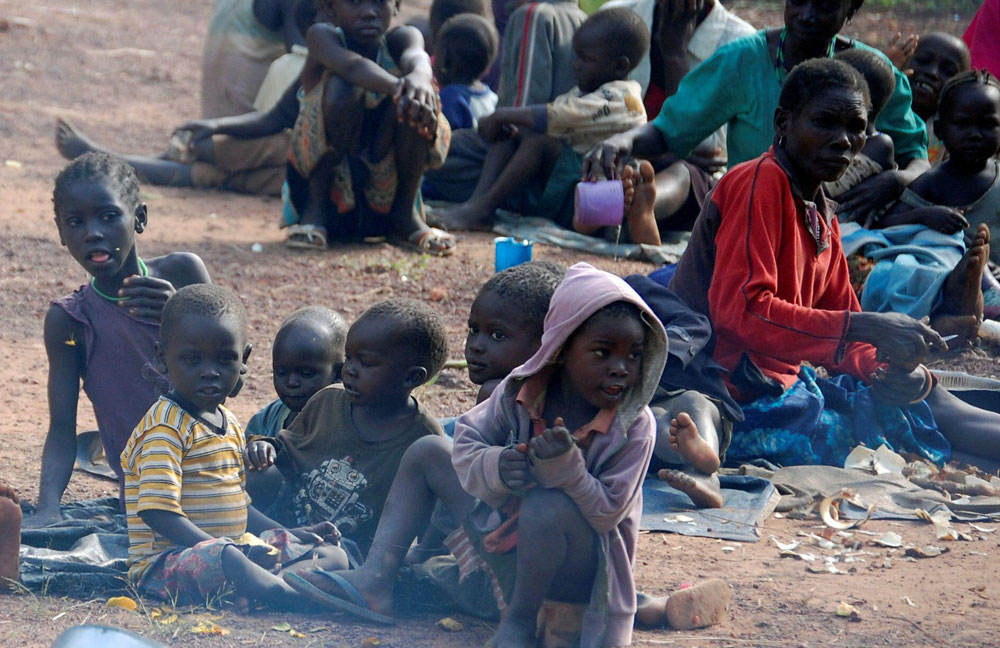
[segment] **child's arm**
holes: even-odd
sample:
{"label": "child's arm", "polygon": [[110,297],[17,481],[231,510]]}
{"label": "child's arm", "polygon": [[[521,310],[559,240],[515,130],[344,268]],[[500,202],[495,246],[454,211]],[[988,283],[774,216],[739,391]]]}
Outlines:
{"label": "child's arm", "polygon": [[894,208],[890,213],[883,216],[879,219],[879,227],[889,227],[894,225],[915,224],[921,224],[945,234],[953,234],[968,228],[970,224],[962,213],[952,208],[943,206],[913,207],[902,205],[898,210]]}
{"label": "child's arm", "polygon": [[145,277],[135,275],[124,279],[119,295],[125,299],[116,303],[135,317],[155,320],[159,319],[166,301],[179,289],[188,285],[212,282],[208,272],[201,258],[192,253],[177,252],[151,259],[148,264],[150,274]]}
{"label": "child's arm", "polygon": [[50,423],[43,451],[37,512],[24,520],[25,528],[36,528],[61,520],[59,508],[61,497],[70,479],[76,455],[76,419],[80,385],[85,363],[83,334],[80,326],[59,306],[51,306],[44,320],[44,339],[49,362],[48,385],[48,395]]}
{"label": "child's arm", "polygon": [[400,69],[405,74],[395,96],[399,120],[407,118],[411,126],[420,130],[428,137],[433,135],[437,116],[438,98],[433,83],[433,73],[429,57],[425,49],[423,37],[418,29],[408,26],[400,26],[387,34],[387,41],[390,51],[399,63]]}
{"label": "child's arm", "polygon": [[[479,120],[478,133],[486,142],[492,143],[500,140],[509,139],[516,136],[518,130],[523,129],[544,133],[544,128],[539,128],[535,118],[536,112],[535,107],[499,107],[494,113]],[[544,110],[544,105],[540,107]]]}
{"label": "child's arm", "polygon": [[203,541],[213,539],[213,537],[190,521],[186,516],[172,511],[155,509],[139,511],[139,517],[156,533],[168,539],[172,543],[181,547],[191,547]]}
{"label": "child's arm", "polygon": [[600,467],[600,475],[593,475],[588,472],[582,451],[573,443],[565,427],[558,426],[531,440],[532,472],[539,485],[544,488],[557,488],[564,491],[575,503],[584,517],[596,532],[605,533],[616,527],[631,511],[641,491],[641,485],[653,453],[655,422],[649,409],[645,408],[630,429],[624,446]]}
{"label": "child's arm", "polygon": [[309,53],[308,58],[327,69],[350,84],[384,95],[394,95],[401,80],[381,67],[375,62],[341,45],[334,26],[328,23],[316,23],[309,30],[306,37]]}
{"label": "child's arm", "polygon": [[524,490],[531,474],[523,475],[526,455],[508,446],[510,424],[505,425],[501,406],[504,390],[505,381],[495,389],[490,398],[459,417],[456,421],[452,462],[464,491],[498,509],[514,492]]}
{"label": "child's arm", "polygon": [[192,132],[192,144],[214,135],[226,135],[243,139],[251,139],[269,136],[294,127],[298,112],[297,93],[301,83],[297,78],[284,93],[276,105],[266,112],[256,111],[239,115],[210,119],[193,120],[179,126],[176,131],[187,130]]}
{"label": "child's arm", "polygon": [[[313,525],[286,529],[293,535],[301,541],[310,544],[319,544],[326,542],[336,545],[340,543],[341,535],[336,526],[331,521],[325,521]],[[250,533],[257,535],[265,531],[283,528],[281,524],[271,519],[251,505],[248,508],[247,529]]]}

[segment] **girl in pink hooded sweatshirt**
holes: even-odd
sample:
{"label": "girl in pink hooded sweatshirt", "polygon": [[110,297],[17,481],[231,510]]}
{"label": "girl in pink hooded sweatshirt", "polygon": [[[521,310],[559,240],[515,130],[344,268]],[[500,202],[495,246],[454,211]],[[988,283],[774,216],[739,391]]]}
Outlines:
{"label": "girl in pink hooded sweatshirt", "polygon": [[457,419],[453,449],[445,438],[429,437],[414,442],[402,459],[366,562],[357,570],[342,572],[305,572],[285,578],[294,588],[314,600],[375,622],[391,623],[393,582],[409,545],[426,524],[437,497],[455,520],[465,520],[446,542],[458,560],[463,578],[479,570],[489,576],[470,580],[487,585],[503,613],[490,646],[535,646],[536,618],[544,599],[586,604],[580,642],[585,648],[629,645],[637,602],[633,574],[642,506],[642,484],[653,450],[657,425],[648,406],[664,367],[668,342],[662,325],[634,290],[620,278],[582,263],[573,266],[552,296],[539,351],[503,380],[488,399]]}

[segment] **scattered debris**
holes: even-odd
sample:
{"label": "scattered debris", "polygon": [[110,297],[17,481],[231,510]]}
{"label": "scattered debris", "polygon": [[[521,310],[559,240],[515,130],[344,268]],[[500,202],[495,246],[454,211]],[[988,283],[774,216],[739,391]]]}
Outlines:
{"label": "scattered debris", "polygon": [[777,537],[772,535],[770,538],[778,548],[782,551],[793,551],[800,546],[801,542],[799,541],[793,541],[789,543],[784,543],[780,541]]}
{"label": "scattered debris", "polygon": [[669,523],[695,524],[695,519],[688,516],[680,514],[673,517],[664,517],[662,521]]}
{"label": "scattered debris", "polygon": [[256,242],[252,244],[250,248],[252,252],[257,253],[263,252],[264,249],[262,244],[258,242]]}
{"label": "scattered debris", "polygon": [[372,636],[363,640],[360,645],[361,648],[376,648],[382,645],[379,637]]}
{"label": "scattered debris", "polygon": [[951,514],[945,511],[938,511],[933,516],[923,509],[916,509],[915,512],[918,517],[934,525],[937,540],[963,540],[970,541],[974,539],[971,536],[965,533],[960,532],[952,527],[950,519]]}
{"label": "scattered debris", "polygon": [[991,534],[997,531],[996,527],[991,528],[983,526],[978,525],[970,522],[969,526],[975,530],[981,533],[987,534]]}
{"label": "scattered debris", "polygon": [[883,444],[876,450],[872,450],[862,445],[858,446],[852,450],[845,460],[844,469],[856,469],[868,471],[877,474],[902,474],[907,463],[904,458]]}
{"label": "scattered debris", "polygon": [[203,622],[189,629],[191,633],[213,636],[225,636],[230,634],[230,630],[223,628],[212,622]]}
{"label": "scattered debris", "polygon": [[902,537],[898,534],[894,532],[886,532],[880,537],[873,540],[874,543],[885,547],[894,548],[898,548],[902,546]]}
{"label": "scattered debris", "polygon": [[465,629],[464,628],[463,624],[456,620],[450,617],[445,617],[436,622],[437,627],[449,632],[459,632]]}
{"label": "scattered debris", "polygon": [[900,599],[908,606],[916,608],[917,606],[909,597],[905,596]]}
{"label": "scattered debris", "polygon": [[434,302],[438,302],[442,301],[447,300],[448,296],[448,292],[446,288],[438,286],[436,286],[431,289],[429,293],[429,297],[430,301]]}
{"label": "scattered debris", "polygon": [[846,489],[837,494],[826,497],[819,503],[819,512],[824,524],[836,530],[845,530],[857,527],[868,521],[875,510],[875,506],[871,505],[867,507],[867,514],[864,519],[845,522],[840,520],[840,514],[839,503],[841,500],[850,502],[860,507],[864,506],[856,499],[856,493]]}
{"label": "scattered debris", "polygon": [[11,159],[6,159],[5,164],[6,168],[19,169],[23,167],[23,163],[19,161]]}
{"label": "scattered debris", "polygon": [[920,547],[909,547],[904,551],[904,555],[911,558],[931,558],[936,557],[948,552],[949,548],[943,548],[930,545]]}
{"label": "scattered debris", "polygon": [[845,602],[841,601],[836,609],[836,615],[840,617],[846,618],[850,621],[855,622],[859,622],[862,620],[859,612],[856,607]]}

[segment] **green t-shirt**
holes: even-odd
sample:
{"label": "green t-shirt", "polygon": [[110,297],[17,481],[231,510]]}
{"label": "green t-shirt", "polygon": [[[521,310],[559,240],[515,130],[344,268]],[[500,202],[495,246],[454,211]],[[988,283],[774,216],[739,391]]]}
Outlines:
{"label": "green t-shirt", "polygon": [[[682,157],[688,156],[699,143],[722,125],[728,125],[728,158],[730,167],[762,155],[773,144],[774,132],[773,120],[781,88],[776,75],[774,62],[768,50],[765,30],[732,42],[722,47],[683,78],[676,93],[666,100],[653,123],[666,140],[670,151]],[[896,82],[895,91],[876,121],[876,127],[891,137],[894,143],[896,160],[902,167],[913,158],[928,158],[925,124],[911,109],[911,88],[905,76],[893,66]],[[862,43],[855,41],[853,46],[878,51]]]}

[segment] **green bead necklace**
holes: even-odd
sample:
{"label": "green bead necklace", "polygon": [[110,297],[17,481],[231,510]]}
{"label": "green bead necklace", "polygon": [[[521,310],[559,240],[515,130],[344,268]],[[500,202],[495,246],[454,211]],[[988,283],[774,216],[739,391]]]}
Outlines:
{"label": "green bead necklace", "polygon": [[[113,302],[120,302],[129,299],[126,297],[115,297],[107,295],[97,288],[96,282],[96,278],[92,277],[90,284],[95,293],[106,300]],[[137,257],[139,269],[139,275],[142,277],[146,277],[149,275],[148,268],[142,259]]]}

